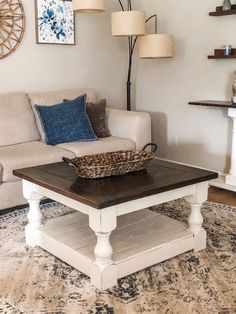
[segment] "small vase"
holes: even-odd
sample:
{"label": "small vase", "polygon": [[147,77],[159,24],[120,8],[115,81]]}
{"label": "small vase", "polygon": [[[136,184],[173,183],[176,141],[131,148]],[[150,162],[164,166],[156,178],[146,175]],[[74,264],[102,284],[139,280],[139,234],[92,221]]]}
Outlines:
{"label": "small vase", "polygon": [[231,10],[231,4],[230,0],[224,0],[222,9],[223,11],[227,11]]}

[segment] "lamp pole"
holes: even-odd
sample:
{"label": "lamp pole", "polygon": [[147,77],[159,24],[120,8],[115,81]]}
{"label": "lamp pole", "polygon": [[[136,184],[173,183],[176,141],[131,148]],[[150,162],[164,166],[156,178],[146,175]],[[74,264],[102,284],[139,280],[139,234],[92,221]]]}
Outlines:
{"label": "lamp pole", "polygon": [[[133,36],[128,36],[128,65],[127,84],[126,88],[127,90],[127,111],[130,111],[131,109],[131,87],[132,81],[131,83],[132,71],[133,55],[135,47],[137,42],[138,36],[137,37],[136,35],[134,39]],[[144,22],[146,23],[150,20],[154,18],[155,18],[155,34],[157,34],[157,16],[156,14],[151,16]],[[127,11],[131,11],[132,9],[132,0],[127,0]],[[124,6],[121,0],[118,0],[121,7],[122,11],[125,11]]]}

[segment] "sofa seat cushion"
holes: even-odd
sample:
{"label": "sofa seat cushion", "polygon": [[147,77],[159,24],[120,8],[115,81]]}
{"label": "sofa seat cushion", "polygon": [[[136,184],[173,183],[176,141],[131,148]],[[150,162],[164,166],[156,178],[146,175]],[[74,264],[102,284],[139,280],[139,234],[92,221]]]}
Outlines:
{"label": "sofa seat cushion", "polygon": [[45,144],[41,142],[36,141],[34,142],[24,143],[10,146],[0,147],[0,163],[3,169],[2,178],[2,182],[7,182],[19,180],[21,179],[16,177],[12,174],[12,170],[22,168],[57,162],[61,161],[63,156],[70,158],[74,158],[74,154],[67,150],[63,150],[57,147],[50,146]]}
{"label": "sofa seat cushion", "polygon": [[57,145],[56,147],[73,152],[77,157],[81,156],[107,152],[123,150],[135,150],[136,146],[135,142],[129,139],[122,138],[110,136],[110,137],[105,138],[101,138],[96,141],[92,142],[77,142],[65,143]]}

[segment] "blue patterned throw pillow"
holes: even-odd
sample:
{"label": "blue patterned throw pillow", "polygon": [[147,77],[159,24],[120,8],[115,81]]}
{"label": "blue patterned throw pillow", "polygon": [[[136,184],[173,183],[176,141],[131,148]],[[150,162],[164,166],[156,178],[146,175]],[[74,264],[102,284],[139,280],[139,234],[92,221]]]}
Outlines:
{"label": "blue patterned throw pillow", "polygon": [[45,142],[49,145],[56,145],[60,143],[64,143],[76,141],[80,141],[84,142],[89,141],[93,141],[98,140],[92,128],[88,117],[86,113],[86,95],[82,95],[74,100],[50,106],[36,105],[35,106],[36,111],[39,117],[45,137]]}

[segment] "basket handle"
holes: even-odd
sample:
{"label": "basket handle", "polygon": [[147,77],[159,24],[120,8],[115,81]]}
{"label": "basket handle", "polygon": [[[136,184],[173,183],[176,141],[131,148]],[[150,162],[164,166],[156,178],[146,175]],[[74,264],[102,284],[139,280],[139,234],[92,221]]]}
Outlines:
{"label": "basket handle", "polygon": [[66,157],[62,157],[62,160],[69,165],[75,166],[75,165],[72,160]]}
{"label": "basket handle", "polygon": [[157,145],[154,143],[149,143],[147,144],[143,147],[142,151],[146,150],[147,147],[151,146],[152,148],[152,153],[155,153],[157,150]]}

